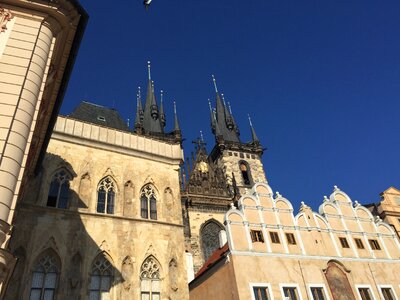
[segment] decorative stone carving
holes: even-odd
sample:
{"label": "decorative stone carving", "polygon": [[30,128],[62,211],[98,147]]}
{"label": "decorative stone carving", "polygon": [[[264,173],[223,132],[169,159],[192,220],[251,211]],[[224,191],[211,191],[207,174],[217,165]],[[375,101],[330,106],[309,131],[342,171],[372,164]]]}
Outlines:
{"label": "decorative stone carving", "polygon": [[157,261],[154,256],[149,256],[143,263],[141,268],[140,277],[142,279],[160,279],[160,269],[159,265]]}
{"label": "decorative stone carving", "polygon": [[5,32],[7,29],[7,24],[13,17],[10,10],[6,9],[0,7],[0,33],[3,32]]}
{"label": "decorative stone carving", "polygon": [[132,285],[133,271],[133,261],[131,257],[130,256],[126,256],[122,263],[121,272],[121,273],[123,280],[123,288],[128,291],[130,290]]}
{"label": "decorative stone carving", "polygon": [[79,252],[77,252],[72,258],[69,273],[68,275],[69,279],[69,283],[71,290],[74,290],[78,288],[81,281],[81,272],[82,258]]}
{"label": "decorative stone carving", "polygon": [[173,207],[173,199],[172,190],[168,187],[167,187],[164,192],[164,199],[166,207],[169,211],[171,211]]}
{"label": "decorative stone carving", "polygon": [[170,287],[172,291],[176,292],[178,289],[178,278],[179,276],[178,271],[178,267],[177,262],[175,258],[172,258],[169,264],[169,273]]}

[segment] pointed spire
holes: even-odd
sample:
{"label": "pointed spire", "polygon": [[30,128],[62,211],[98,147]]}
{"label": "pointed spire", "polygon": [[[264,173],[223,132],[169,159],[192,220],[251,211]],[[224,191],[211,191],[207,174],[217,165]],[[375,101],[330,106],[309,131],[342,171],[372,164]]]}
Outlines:
{"label": "pointed spire", "polygon": [[210,99],[208,99],[208,101],[210,112],[211,125],[213,133],[215,133],[215,121],[214,114]]}
{"label": "pointed spire", "polygon": [[204,144],[204,139],[202,130],[200,130],[200,136],[201,142],[203,142]]}
{"label": "pointed spire", "polygon": [[[220,131],[220,141],[224,140],[232,142],[240,142],[237,127],[234,123],[227,108],[225,103],[221,99],[221,97],[217,87],[216,82],[214,75],[212,77],[216,94],[216,111],[215,118],[216,126],[218,126]],[[214,135],[217,132],[214,130]]]}
{"label": "pointed spire", "polygon": [[140,87],[138,87],[137,98],[137,103],[135,121],[134,126],[137,132],[140,133],[138,132],[142,129],[143,121],[143,113],[141,99],[141,91]]}
{"label": "pointed spire", "polygon": [[253,143],[259,143],[259,140],[255,132],[251,119],[249,114],[248,113],[248,117],[251,130],[252,138]]}
{"label": "pointed spire", "polygon": [[161,124],[159,112],[156,101],[154,93],[154,83],[151,79],[150,61],[148,63],[148,83],[147,92],[144,110],[143,115],[143,123],[142,121],[143,128],[146,133],[163,133],[163,128]]}
{"label": "pointed spire", "polygon": [[166,117],[164,112],[163,101],[163,90],[161,90],[160,97],[160,118],[162,126],[165,127],[166,123]]}
{"label": "pointed spire", "polygon": [[212,75],[213,85],[214,83],[215,92],[218,93],[218,91],[215,77],[213,76],[215,75]]}
{"label": "pointed spire", "polygon": [[174,108],[174,131],[180,131],[180,128],[178,119],[176,106],[176,102],[175,101],[173,102]]}

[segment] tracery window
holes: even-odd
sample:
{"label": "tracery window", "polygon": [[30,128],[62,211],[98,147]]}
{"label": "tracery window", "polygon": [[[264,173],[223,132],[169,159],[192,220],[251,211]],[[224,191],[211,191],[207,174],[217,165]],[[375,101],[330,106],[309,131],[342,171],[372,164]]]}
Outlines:
{"label": "tracery window", "polygon": [[101,213],[114,214],[115,198],[116,190],[114,181],[109,177],[106,177],[100,181],[98,189],[98,191],[97,212]]}
{"label": "tracery window", "polygon": [[153,256],[149,256],[143,263],[141,269],[140,275],[141,283],[141,300],[157,300],[161,299],[160,294],[161,289],[160,284],[160,269],[159,265],[157,261]]}
{"label": "tracery window", "polygon": [[157,220],[157,210],[156,195],[155,190],[152,185],[148,184],[143,187],[140,194],[141,204],[141,217],[147,219],[148,219],[150,214],[150,219]]}
{"label": "tracery window", "polygon": [[50,186],[47,202],[47,206],[52,207],[62,208],[66,209],[68,205],[69,187],[69,182],[71,178],[65,170],[59,170],[53,177]]}
{"label": "tracery window", "polygon": [[251,183],[251,178],[250,169],[248,163],[244,161],[240,161],[239,164],[239,168],[241,172],[243,180],[244,185],[250,185]]}
{"label": "tracery window", "polygon": [[218,222],[213,221],[209,221],[203,226],[202,226],[200,234],[201,236],[201,240],[203,256],[205,261],[209,258],[214,251],[219,248],[219,233],[222,229],[222,226],[217,223]]}
{"label": "tracery window", "polygon": [[110,298],[110,292],[113,276],[113,268],[111,263],[103,254],[99,254],[101,255],[97,256],[92,265],[90,281],[89,294],[89,300],[104,300]]}
{"label": "tracery window", "polygon": [[55,256],[50,253],[41,258],[33,271],[30,295],[29,300],[51,300],[55,299],[56,288],[60,271],[58,260]]}

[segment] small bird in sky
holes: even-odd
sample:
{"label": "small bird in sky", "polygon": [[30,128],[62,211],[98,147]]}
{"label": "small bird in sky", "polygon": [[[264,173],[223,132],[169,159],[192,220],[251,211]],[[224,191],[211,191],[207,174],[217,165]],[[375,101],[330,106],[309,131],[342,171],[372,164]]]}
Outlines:
{"label": "small bird in sky", "polygon": [[150,5],[152,1],[153,0],[144,0],[143,3],[145,7],[146,10],[148,10]]}

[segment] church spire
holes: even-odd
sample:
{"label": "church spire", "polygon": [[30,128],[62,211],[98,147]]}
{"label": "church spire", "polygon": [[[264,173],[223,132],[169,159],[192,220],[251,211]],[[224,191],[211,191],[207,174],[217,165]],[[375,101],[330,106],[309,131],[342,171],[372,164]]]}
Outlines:
{"label": "church spire", "polygon": [[159,111],[157,105],[154,92],[154,83],[151,78],[151,68],[150,61],[148,61],[148,85],[145,105],[143,115],[143,128],[145,132],[150,133],[163,133],[163,128],[161,124]]}
{"label": "church spire", "polygon": [[176,106],[176,102],[174,100],[173,104],[174,108],[174,130],[173,132],[175,136],[175,141],[182,143],[182,134],[179,123],[178,118]]}
{"label": "church spire", "polygon": [[137,99],[137,103],[135,121],[134,126],[137,132],[141,132],[143,124],[143,113],[141,99],[141,89],[142,88],[138,87]]}
{"label": "church spire", "polygon": [[160,93],[160,119],[162,127],[165,127],[166,123],[166,117],[164,112],[163,99],[163,90],[161,90]]}
{"label": "church spire", "polygon": [[259,144],[260,142],[257,136],[252,123],[251,119],[249,114],[248,113],[248,118],[251,130],[252,140],[253,143],[255,144]]}
{"label": "church spire", "polygon": [[237,127],[233,122],[232,118],[225,104],[224,105],[217,87],[216,80],[213,74],[212,76],[213,82],[216,95],[216,113],[215,120],[216,124],[219,128],[222,139],[223,140],[231,142],[236,142],[240,143]]}

